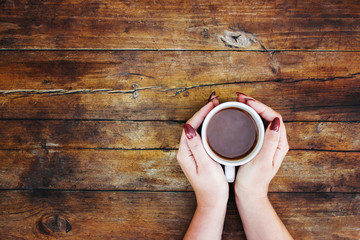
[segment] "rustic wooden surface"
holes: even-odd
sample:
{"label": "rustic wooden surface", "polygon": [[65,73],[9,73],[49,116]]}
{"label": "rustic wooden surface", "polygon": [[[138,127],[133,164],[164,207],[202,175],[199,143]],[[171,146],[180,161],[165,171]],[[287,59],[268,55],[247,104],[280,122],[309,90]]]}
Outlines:
{"label": "rustic wooden surface", "polygon": [[[0,187],[4,189],[37,189],[106,190],[119,190],[190,191],[191,187],[187,181],[176,161],[176,151],[152,150],[103,150],[87,149],[81,150],[77,149],[69,150],[48,150],[39,148],[31,150],[10,150],[0,151],[1,162],[0,171],[6,178],[1,179]],[[270,186],[270,191],[277,192],[359,192],[360,188],[359,179],[359,172],[356,167],[360,156],[360,152],[344,152],[297,150],[291,150],[287,156],[281,168]]]}
{"label": "rustic wooden surface", "polygon": [[[277,175],[271,183],[269,196],[279,215],[295,239],[359,239],[360,205],[360,33],[360,3],[356,1],[215,1],[73,1],[0,1],[0,239],[182,239],[196,206],[195,198],[191,188],[176,161],[176,151],[184,122],[204,104],[212,91],[216,91],[222,101],[234,101],[236,91],[244,92],[271,106],[283,115],[287,129],[291,149]],[[231,192],[223,235],[223,239],[245,239],[233,197]]]}
{"label": "rustic wooden surface", "polygon": [[[360,7],[357,1],[349,0],[341,1],[327,0],[299,2],[295,0],[265,1],[247,1],[239,2],[234,0],[222,1],[208,1],[204,0],[190,1],[177,0],[173,1],[162,0],[158,1],[137,0],[117,1],[108,0],[98,1],[76,1],[72,0],[58,1],[14,1],[6,0],[1,2],[1,23],[2,37],[0,44],[2,48],[29,49],[171,49],[177,50],[188,49],[194,50],[239,48],[244,47],[258,49],[296,50],[301,49],[320,50],[359,50],[359,27]],[[225,30],[235,33],[242,31],[246,33],[235,41],[221,41],[222,37],[226,37]]]}
{"label": "rustic wooden surface", "polygon": [[[185,121],[205,103],[210,93],[215,90],[220,96],[222,101],[235,100],[235,91],[241,91],[260,99],[283,114],[285,121],[359,121],[360,71],[358,52],[320,52],[301,53],[297,52],[284,52],[272,54],[265,52],[190,52],[186,51],[172,52],[100,52],[40,52],[4,51],[0,62],[1,76],[4,80],[1,84],[0,101],[1,106],[0,111],[2,118],[49,119],[166,120]],[[283,98],[274,98],[280,91]],[[314,63],[323,62],[321,66]],[[290,75],[295,72],[294,78]]]}
{"label": "rustic wooden surface", "polygon": [[[101,239],[107,236],[116,239],[142,239],[181,239],[186,230],[195,208],[195,195],[190,192],[102,192],[87,191],[75,192],[59,191],[55,192],[41,191],[31,192],[25,191],[0,192],[3,207],[0,224],[1,229],[6,230],[0,233],[1,239],[21,239],[26,236],[30,239],[55,239],[55,237],[66,237],[66,239]],[[356,239],[360,236],[359,232],[349,226],[345,229],[344,224],[359,222],[359,217],[356,213],[360,210],[360,198],[358,194],[333,194],[325,193],[320,195],[312,193],[297,194],[283,193],[271,193],[270,198],[283,221],[293,235],[305,239]],[[235,201],[229,202],[223,239],[240,239],[244,237],[240,219],[235,206]],[[58,230],[55,234],[49,231],[48,223],[58,215]],[[18,228],[13,227],[15,221]]]}

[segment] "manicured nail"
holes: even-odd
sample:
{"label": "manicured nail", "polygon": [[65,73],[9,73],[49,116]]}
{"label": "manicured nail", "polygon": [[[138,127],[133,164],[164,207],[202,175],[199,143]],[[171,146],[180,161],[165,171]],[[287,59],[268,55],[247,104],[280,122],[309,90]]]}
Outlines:
{"label": "manicured nail", "polygon": [[272,122],[270,128],[270,130],[277,132],[279,131],[280,127],[280,120],[277,116]]}
{"label": "manicured nail", "polygon": [[246,105],[248,102],[249,101],[255,101],[255,99],[251,97],[245,97],[243,98],[245,102]]}
{"label": "manicured nail", "polygon": [[186,136],[189,140],[196,136],[196,132],[194,128],[189,124],[185,124],[184,127],[185,134]]}
{"label": "manicured nail", "polygon": [[219,100],[219,96],[215,96],[217,97],[213,97],[211,100],[213,103],[215,99]]}
{"label": "manicured nail", "polygon": [[208,102],[212,101],[216,93],[214,92],[216,91],[212,92],[208,99]]}
{"label": "manicured nail", "polygon": [[248,95],[245,94],[240,92],[236,92],[237,96],[241,95],[246,96]]}
{"label": "manicured nail", "polygon": [[245,94],[240,92],[236,92],[237,96],[238,96],[242,95],[243,97],[244,102],[245,100],[245,103],[246,105],[249,100],[255,101],[255,99],[251,97],[249,97]]}

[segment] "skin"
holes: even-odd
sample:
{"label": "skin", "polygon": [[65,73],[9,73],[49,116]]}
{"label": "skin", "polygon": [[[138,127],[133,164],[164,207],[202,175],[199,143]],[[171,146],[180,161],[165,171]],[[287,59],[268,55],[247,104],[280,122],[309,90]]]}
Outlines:
{"label": "skin", "polygon": [[[269,107],[262,103],[253,99],[248,99],[244,94],[239,94],[237,100],[247,104],[260,114],[262,118],[271,123],[268,127],[265,133],[264,144],[258,155],[250,162],[239,168],[235,182],[235,198],[238,210],[240,214],[247,239],[263,239],[270,240],[293,239],[280,219],[273,208],[268,198],[268,188],[271,181],[279,169],[283,160],[289,149],[285,127],[281,115]],[[277,131],[271,129],[271,125],[276,117],[280,119],[280,125]]]}
{"label": "skin", "polygon": [[[258,155],[250,162],[240,167],[237,174],[235,182],[235,198],[238,210],[240,214],[247,239],[293,239],[273,208],[267,196],[269,183],[276,174],[289,148],[286,135],[286,130],[280,114],[258,101],[243,94],[238,94],[237,101],[247,104],[260,114],[265,120],[271,122],[278,117],[280,120],[280,126],[275,130],[271,130],[271,123],[265,133],[264,144]],[[200,136],[194,131],[190,138],[184,130],[181,137],[177,159],[185,175],[194,189],[197,201],[197,207],[189,227],[185,235],[184,239],[221,239],[226,212],[226,208],[229,194],[229,184],[228,184],[221,166],[210,158],[205,151]],[[218,98],[212,96],[207,104],[196,113],[187,123],[196,131],[210,110],[219,104]]]}
{"label": "skin", "polygon": [[[184,239],[221,239],[226,211],[229,192],[229,186],[225,177],[222,167],[208,156],[203,147],[201,139],[198,134],[189,140],[183,131],[180,142],[180,146],[177,156],[178,161],[184,173],[195,191],[197,202],[197,207],[194,215]],[[187,123],[191,125],[196,131],[210,110],[220,103],[215,99],[207,104],[196,113]]]}

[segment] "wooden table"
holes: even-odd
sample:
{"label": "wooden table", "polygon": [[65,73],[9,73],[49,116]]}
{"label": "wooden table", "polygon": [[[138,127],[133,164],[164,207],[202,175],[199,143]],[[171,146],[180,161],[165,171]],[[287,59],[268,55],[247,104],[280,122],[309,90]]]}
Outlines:
{"label": "wooden table", "polygon": [[[360,239],[360,233],[360,99],[360,1],[309,1],[282,0],[276,1],[147,1],[143,0],[125,1],[58,1],[19,1],[5,0],[0,3],[0,239],[182,239],[196,206],[194,193],[177,163],[176,154],[183,123],[204,104],[212,91],[216,91],[222,102],[234,100],[236,91],[241,91],[262,101],[281,113],[285,120],[291,149],[270,187],[270,198],[277,212],[295,239]],[[245,239],[232,194],[228,203],[223,239]]]}

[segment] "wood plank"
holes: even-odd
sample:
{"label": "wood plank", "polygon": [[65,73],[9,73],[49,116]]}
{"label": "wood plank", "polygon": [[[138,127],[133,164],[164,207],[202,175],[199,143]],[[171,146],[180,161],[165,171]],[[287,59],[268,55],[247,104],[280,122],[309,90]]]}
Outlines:
{"label": "wood plank", "polygon": [[[144,150],[121,151],[117,150],[59,150],[5,151],[0,151],[0,189],[56,189],[79,190],[83,189],[92,190],[141,190],[172,191],[191,191],[192,189],[181,170],[176,159],[176,151]],[[270,192],[360,192],[360,175],[357,167],[360,157],[360,152],[297,151],[292,149],[287,155],[280,170],[270,185]]]}
{"label": "wood plank", "polygon": [[286,121],[359,121],[360,100],[360,75],[344,79],[318,80],[303,80],[297,81],[287,80],[275,82],[266,82],[204,85],[195,85],[184,88],[160,89],[153,87],[145,89],[141,88],[127,91],[100,90],[95,92],[87,89],[62,92],[56,91],[15,92],[0,95],[0,119],[102,119],[125,120],[169,120],[184,121],[190,118],[199,108],[205,104],[211,92],[216,91],[223,101],[236,100],[236,91],[244,92],[258,99],[281,113]]}
{"label": "wood plank", "polygon": [[[185,120],[203,104],[212,90],[217,90],[224,101],[233,100],[234,92],[239,90],[255,96],[282,112],[286,120],[358,120],[360,90],[358,53],[311,53],[297,52],[272,54],[257,52],[127,52],[48,52],[6,51],[0,53],[2,57],[0,61],[0,116],[6,118],[40,118],[74,118],[119,119],[135,119],[162,119]],[[284,95],[284,99],[273,98],[280,90]],[[196,104],[194,107],[187,105],[189,101]],[[58,100],[60,104],[50,104]],[[321,62],[321,66],[313,62]],[[315,89],[314,84],[318,85]]]}
{"label": "wood plank", "polygon": [[[58,120],[2,120],[0,123],[0,144],[0,149],[40,149],[63,148],[83,148],[87,149],[91,148],[114,149],[177,149],[183,126],[184,123],[163,121],[88,121]],[[292,149],[332,150],[343,151],[360,151],[360,141],[358,137],[360,134],[360,123],[356,122],[287,122],[286,125],[289,144]]]}
{"label": "wood plank", "polygon": [[[94,2],[68,1],[0,1],[0,31],[0,48],[7,49],[11,48],[26,49],[133,49],[230,49],[235,46],[244,49],[286,49],[297,50],[301,49],[322,50],[359,50],[359,27],[360,9],[359,4],[353,1],[313,1],[299,2],[295,0],[287,1],[229,1],[225,4],[221,1],[208,1],[204,0],[185,2],[179,0],[175,1],[114,1],[106,0]],[[230,31],[230,36],[226,38],[226,31]],[[238,37],[241,30],[243,35]],[[220,39],[229,39],[224,41]]]}
{"label": "wood plank", "polygon": [[[0,227],[7,230],[0,233],[1,239],[44,239],[65,237],[71,239],[181,239],[187,228],[195,208],[195,197],[193,193],[183,192],[174,193],[152,192],[59,192],[37,191],[33,192],[23,191],[1,191],[0,195],[2,200],[0,207]],[[360,235],[358,231],[360,194],[300,194],[278,193],[269,195],[271,200],[280,217],[295,239],[358,239]],[[232,197],[229,202],[224,230],[223,239],[245,239],[240,220]],[[57,217],[57,225],[54,224]]]}
{"label": "wood plank", "polygon": [[168,149],[177,148],[181,134],[183,123],[168,122],[160,121],[147,121],[143,122],[129,121],[60,121],[40,121],[25,120],[21,121],[0,121],[1,126],[6,126],[6,128],[0,128],[0,144],[2,149],[51,149],[52,147],[59,148],[100,148],[141,149]]}
{"label": "wood plank", "polygon": [[290,150],[290,151],[285,158],[279,171],[271,183],[269,189],[273,192],[359,192],[360,186],[359,175],[360,171],[358,167],[360,158],[360,152],[346,152],[310,151]]}
{"label": "wood plank", "polygon": [[360,73],[360,52],[263,52],[207,51],[0,51],[0,93],[23,92],[33,93],[50,90],[58,90],[58,92],[68,92],[86,89],[94,92],[107,89],[109,91],[132,91],[136,89],[155,87],[163,90],[177,88],[182,89],[198,85],[207,85],[252,82],[275,81],[299,81],[307,79],[315,82],[336,79],[346,79],[354,77]]}

